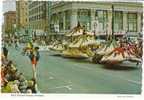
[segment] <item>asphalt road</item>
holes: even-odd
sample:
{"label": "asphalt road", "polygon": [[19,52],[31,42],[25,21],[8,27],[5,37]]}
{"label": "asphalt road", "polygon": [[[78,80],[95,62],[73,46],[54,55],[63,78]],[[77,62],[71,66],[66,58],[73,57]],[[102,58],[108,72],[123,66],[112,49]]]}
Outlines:
{"label": "asphalt road", "polygon": [[[41,57],[37,67],[38,79],[38,87],[41,93],[83,93],[104,94],[133,94],[137,94],[141,93],[141,78],[142,70],[141,66],[136,66],[136,64],[133,64],[129,67],[120,67],[116,66],[110,67],[98,64],[93,64],[87,61],[78,59],[77,60],[73,59],[64,58],[59,56],[54,56],[49,52],[40,52]],[[17,67],[19,71],[24,73],[24,74],[27,79],[31,79],[32,77],[32,69],[30,61],[28,57],[26,56],[21,55],[21,50],[16,50],[12,47],[10,47],[9,50],[10,53],[9,58],[13,60],[16,64]]]}

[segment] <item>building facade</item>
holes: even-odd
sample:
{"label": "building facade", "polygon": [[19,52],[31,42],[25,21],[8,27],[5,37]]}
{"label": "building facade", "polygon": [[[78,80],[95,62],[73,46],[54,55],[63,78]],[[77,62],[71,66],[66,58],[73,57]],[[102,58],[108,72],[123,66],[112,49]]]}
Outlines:
{"label": "building facade", "polygon": [[49,10],[50,2],[46,1],[28,1],[28,5],[29,19],[29,27],[30,27],[35,31],[41,31],[45,32],[49,31],[48,27],[49,29],[49,19],[50,21],[49,17],[50,9]]}
{"label": "building facade", "polygon": [[[51,26],[53,26],[58,25],[60,33],[64,33],[68,31],[77,25],[78,22],[88,30],[91,31],[95,31],[97,35],[111,34],[112,32],[112,22],[113,24],[113,28],[114,34],[122,34],[128,32],[132,33],[131,34],[135,33],[142,32],[142,30],[143,8],[142,3],[136,3],[112,2],[57,2],[59,3],[54,3],[51,8],[51,13],[52,11],[51,18]],[[54,32],[56,30],[53,28],[50,29]]]}
{"label": "building facade", "polygon": [[4,15],[4,32],[7,33],[11,34],[14,33],[16,26],[16,12],[14,11],[7,11],[9,12],[5,12]]}
{"label": "building facade", "polygon": [[19,0],[21,1],[16,1],[16,24],[18,29],[25,28],[28,26],[28,1],[24,0]]}

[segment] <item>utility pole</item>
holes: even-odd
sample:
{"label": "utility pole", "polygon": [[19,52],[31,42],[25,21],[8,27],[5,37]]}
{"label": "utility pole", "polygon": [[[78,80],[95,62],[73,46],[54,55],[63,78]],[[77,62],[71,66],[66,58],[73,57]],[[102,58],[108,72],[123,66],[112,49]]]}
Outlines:
{"label": "utility pole", "polygon": [[48,33],[50,33],[50,28],[51,16],[51,1],[48,1]]}
{"label": "utility pole", "polygon": [[114,7],[112,3],[112,39],[115,39],[114,32]]}

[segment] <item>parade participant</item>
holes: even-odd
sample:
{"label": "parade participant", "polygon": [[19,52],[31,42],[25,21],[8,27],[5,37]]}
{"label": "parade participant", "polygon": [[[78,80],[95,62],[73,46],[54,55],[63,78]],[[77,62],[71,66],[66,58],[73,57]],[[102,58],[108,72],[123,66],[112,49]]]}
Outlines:
{"label": "parade participant", "polygon": [[24,54],[29,55],[31,50],[32,50],[33,46],[34,45],[30,42],[29,41],[24,49],[23,47],[23,51],[22,54],[24,55],[26,55]]}
{"label": "parade participant", "polygon": [[33,44],[30,42],[28,42],[27,47],[28,49],[32,49],[33,48]]}
{"label": "parade participant", "polygon": [[33,78],[36,79],[36,67],[38,60],[39,62],[40,55],[38,49],[40,48],[36,47],[31,51],[30,50],[30,54],[29,57],[31,61],[32,65],[33,73]]}
{"label": "parade participant", "polygon": [[17,51],[18,47],[18,40],[15,40],[15,48]]}

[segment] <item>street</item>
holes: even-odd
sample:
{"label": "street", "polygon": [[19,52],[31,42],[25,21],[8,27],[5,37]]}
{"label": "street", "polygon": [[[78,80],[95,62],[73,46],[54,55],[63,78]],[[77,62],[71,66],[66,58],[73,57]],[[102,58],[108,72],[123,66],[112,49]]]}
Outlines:
{"label": "street", "polygon": [[[101,64],[93,64],[86,60],[76,59],[71,59],[65,58],[58,56],[53,56],[50,51],[46,52],[47,51],[42,51],[44,52],[40,52],[40,60],[38,63],[37,69],[38,77],[38,88],[41,93],[82,93],[107,94],[140,94],[141,92],[141,82],[142,78],[141,73],[142,73],[142,69],[140,65],[138,67],[135,63],[134,65],[128,68],[122,68],[124,69],[118,68],[109,68]],[[21,54],[22,50],[17,50],[16,51],[14,47],[9,47],[9,58],[14,61],[19,71],[24,73],[24,75],[27,79],[31,79],[32,77],[32,69],[30,61],[28,57]]]}

